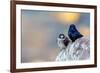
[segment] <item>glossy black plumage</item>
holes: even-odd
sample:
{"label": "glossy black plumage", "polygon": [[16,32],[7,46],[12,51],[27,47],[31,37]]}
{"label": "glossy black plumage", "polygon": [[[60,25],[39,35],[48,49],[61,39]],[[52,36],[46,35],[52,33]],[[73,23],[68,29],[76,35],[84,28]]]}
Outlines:
{"label": "glossy black plumage", "polygon": [[68,31],[68,35],[69,37],[72,41],[73,42],[77,39],[83,37],[83,36],[76,28],[74,24],[71,24]]}
{"label": "glossy black plumage", "polygon": [[66,37],[63,41],[64,44],[67,48],[67,46],[69,43],[70,42],[68,38]]}

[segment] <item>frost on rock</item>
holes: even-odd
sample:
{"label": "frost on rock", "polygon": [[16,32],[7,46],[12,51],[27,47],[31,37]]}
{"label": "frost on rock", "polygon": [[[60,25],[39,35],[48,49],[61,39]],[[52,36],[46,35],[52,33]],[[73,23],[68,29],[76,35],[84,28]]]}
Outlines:
{"label": "frost on rock", "polygon": [[78,39],[74,42],[73,43],[69,43],[66,49],[61,49],[59,54],[58,55],[56,59],[56,61],[62,61],[75,60],[85,60],[90,58],[90,41],[88,37],[83,37]]}

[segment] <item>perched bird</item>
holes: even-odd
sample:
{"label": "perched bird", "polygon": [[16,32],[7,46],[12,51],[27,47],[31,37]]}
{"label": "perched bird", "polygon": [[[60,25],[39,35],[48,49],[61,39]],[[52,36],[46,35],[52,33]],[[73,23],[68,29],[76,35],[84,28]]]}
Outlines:
{"label": "perched bird", "polygon": [[73,42],[77,39],[83,37],[83,36],[76,28],[74,24],[71,24],[68,31],[68,35],[69,37],[72,41]]}
{"label": "perched bird", "polygon": [[64,34],[60,34],[58,38],[57,37],[57,42],[60,49],[65,49],[67,46],[69,42],[69,40]]}
{"label": "perched bird", "polygon": [[74,24],[70,25],[68,32],[68,34],[69,38],[73,41],[71,43],[70,41],[64,34],[60,34],[58,38],[58,45],[60,48],[61,49],[59,53],[56,58],[56,61],[66,61],[70,60],[68,61],[73,60],[86,60],[90,58],[90,38],[88,37],[84,37],[76,28]]}
{"label": "perched bird", "polygon": [[56,61],[65,61],[67,58],[67,56],[65,56],[69,53],[66,53],[66,49],[67,49],[70,43],[69,39],[63,34],[62,35],[61,33],[57,39],[57,43],[60,50],[60,51],[56,58]]}

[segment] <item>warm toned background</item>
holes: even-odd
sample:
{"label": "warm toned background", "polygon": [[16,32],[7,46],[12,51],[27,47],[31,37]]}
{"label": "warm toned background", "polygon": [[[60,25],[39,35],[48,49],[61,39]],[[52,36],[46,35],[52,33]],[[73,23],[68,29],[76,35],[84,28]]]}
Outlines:
{"label": "warm toned background", "polygon": [[60,33],[64,33],[67,36],[68,29],[70,25],[71,24],[75,24],[77,28],[81,33],[82,34],[85,36],[89,36],[89,33],[90,29],[89,31],[90,19],[90,14],[88,13],[83,13],[67,12],[62,12],[44,11],[27,10],[23,10],[21,11],[22,19],[22,37],[21,35],[22,39],[22,46],[21,50],[22,48],[21,62],[39,62],[44,61],[42,62],[47,61],[55,61],[57,54],[58,56],[59,50],[57,43],[57,38]]}

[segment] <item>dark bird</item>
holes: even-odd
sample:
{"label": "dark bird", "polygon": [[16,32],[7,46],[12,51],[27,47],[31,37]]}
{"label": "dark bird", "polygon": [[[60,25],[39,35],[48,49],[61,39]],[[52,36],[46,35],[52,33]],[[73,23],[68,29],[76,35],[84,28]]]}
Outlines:
{"label": "dark bird", "polygon": [[83,36],[76,28],[74,24],[71,24],[68,31],[68,35],[69,37],[72,41],[73,42],[77,39],[83,37]]}
{"label": "dark bird", "polygon": [[69,43],[70,42],[68,38],[63,34],[60,34],[58,38],[57,39],[58,42],[57,42],[60,49],[65,49]]}

